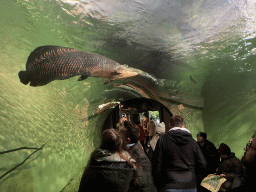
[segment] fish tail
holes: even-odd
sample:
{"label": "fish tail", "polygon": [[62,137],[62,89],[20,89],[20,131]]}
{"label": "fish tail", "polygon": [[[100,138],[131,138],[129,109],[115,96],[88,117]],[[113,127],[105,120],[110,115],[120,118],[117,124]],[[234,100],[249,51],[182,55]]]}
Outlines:
{"label": "fish tail", "polygon": [[31,78],[31,76],[30,76],[28,71],[21,71],[18,73],[20,80],[20,82],[26,85],[30,82]]}

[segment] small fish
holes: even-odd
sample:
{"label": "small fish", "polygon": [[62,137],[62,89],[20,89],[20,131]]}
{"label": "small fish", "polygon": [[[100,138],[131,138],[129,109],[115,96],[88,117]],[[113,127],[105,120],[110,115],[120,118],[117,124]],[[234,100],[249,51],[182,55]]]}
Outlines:
{"label": "small fish", "polygon": [[190,79],[193,83],[197,84],[197,81],[194,80],[190,74]]}
{"label": "small fish", "polygon": [[26,65],[26,71],[21,71],[18,73],[21,83],[27,85],[30,81],[30,86],[42,86],[47,84],[54,80],[61,80],[68,79],[77,75],[81,75],[78,81],[86,80],[89,77],[95,77],[106,78],[110,79],[103,84],[106,84],[116,79],[129,77],[136,76],[138,73],[130,70],[129,68],[101,55],[87,52],[81,51],[71,48],[57,46],[45,45],[37,48],[31,52],[28,58]]}

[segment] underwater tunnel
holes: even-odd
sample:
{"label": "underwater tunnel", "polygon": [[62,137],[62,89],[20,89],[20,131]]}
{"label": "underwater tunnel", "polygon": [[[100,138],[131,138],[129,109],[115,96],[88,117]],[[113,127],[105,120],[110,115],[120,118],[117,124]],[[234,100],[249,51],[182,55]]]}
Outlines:
{"label": "underwater tunnel", "polygon": [[[120,117],[125,116],[128,120],[136,123],[137,124],[141,122],[143,115],[145,115],[148,117],[153,117],[156,123],[164,122],[166,126],[166,131],[170,130],[168,129],[170,122],[170,117],[172,117],[173,116],[169,109],[162,104],[155,100],[151,99],[143,98],[144,97],[140,98],[136,98],[123,101],[122,100],[123,98],[119,100],[119,104],[117,104],[114,108],[108,115],[105,120],[103,125],[102,130],[109,129],[110,127],[114,128],[118,128],[118,125]],[[157,112],[157,117],[152,115],[151,116],[151,112]],[[159,122],[156,121],[158,119]]]}
{"label": "underwater tunnel", "polygon": [[[184,0],[178,1],[154,0],[119,0],[41,0],[1,0],[0,5],[0,38],[0,155],[0,191],[7,192],[58,192],[77,192],[81,176],[92,151],[99,146],[102,129],[117,125],[118,107],[121,103],[133,117],[139,119],[138,114],[150,111],[159,111],[161,119],[167,126],[170,115],[180,115],[184,117],[187,127],[195,138],[199,131],[206,132],[210,141],[217,147],[223,142],[229,145],[238,158],[242,157],[246,143],[250,140],[255,130],[256,120],[256,63],[256,5],[254,1],[230,0]],[[24,85],[19,78],[19,71],[24,71],[30,53],[38,47],[48,45],[60,46],[101,55],[120,64],[126,69],[136,73],[138,75],[115,79],[105,85],[107,79],[100,74],[78,81],[80,76],[76,75],[63,80],[54,79],[43,86]],[[38,61],[48,56],[44,54]],[[115,75],[123,74],[115,71]]]}

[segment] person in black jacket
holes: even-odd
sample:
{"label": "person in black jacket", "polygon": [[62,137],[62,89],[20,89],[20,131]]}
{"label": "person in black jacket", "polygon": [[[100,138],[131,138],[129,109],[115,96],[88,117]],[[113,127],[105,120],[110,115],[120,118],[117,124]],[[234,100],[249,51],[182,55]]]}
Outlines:
{"label": "person in black jacket", "polygon": [[249,141],[245,148],[244,147],[245,152],[241,160],[246,169],[246,175],[244,185],[244,191],[251,191],[255,186],[255,182],[256,164],[256,131],[253,136]]}
{"label": "person in black jacket", "polygon": [[165,134],[165,126],[164,122],[159,123],[156,127],[156,135],[154,136],[153,137],[149,144],[149,149],[147,155],[150,161],[152,162],[152,158],[156,145],[157,142],[160,137]]}
{"label": "person in black jacket", "polygon": [[191,133],[188,129],[184,128],[184,119],[180,116],[174,116],[170,118],[170,123],[172,128],[158,140],[153,156],[153,160],[152,164],[153,170],[153,177],[155,185],[158,191],[165,192],[179,191],[196,192],[196,171],[199,169],[206,169],[206,161],[196,141],[192,137]]}
{"label": "person in black jacket", "polygon": [[126,144],[122,136],[119,132],[114,129],[108,129],[103,132],[102,145],[92,153],[91,158],[85,170],[81,179],[79,188],[79,192],[96,191],[102,191],[127,192],[136,187],[138,183],[135,181],[136,177],[136,172],[137,168],[135,164],[136,162],[129,154],[126,149]]}
{"label": "person in black jacket", "polygon": [[140,133],[140,128],[134,123],[130,121],[127,121],[127,119],[121,119],[121,121],[120,122],[124,124],[124,126],[120,131],[127,140],[129,153],[134,160],[136,161],[137,173],[136,178],[139,183],[139,187],[137,189],[133,189],[133,191],[144,192],[151,192],[156,191],[153,181],[152,174],[151,162],[149,160],[142,147],[139,143]]}
{"label": "person in black jacket", "polygon": [[197,135],[197,142],[206,160],[207,164],[206,170],[205,171],[201,173],[197,173],[198,191],[203,192],[209,191],[201,186],[200,185],[201,181],[209,174],[214,174],[219,165],[220,161],[220,156],[214,144],[208,140],[207,139],[207,134],[204,132],[199,132]]}
{"label": "person in black jacket", "polygon": [[221,161],[217,171],[217,174],[227,179],[221,186],[222,187],[218,190],[221,192],[229,192],[233,191],[240,192],[243,185],[244,180],[245,172],[242,162],[235,156],[235,153],[232,153],[229,147],[229,146],[224,143],[221,143],[218,150],[221,156]]}
{"label": "person in black jacket", "polygon": [[207,162],[207,174],[211,174],[215,173],[217,168],[218,168],[220,161],[220,156],[218,152],[218,151],[213,143],[208,140],[207,139],[207,134],[203,132],[199,132],[197,135],[197,141],[202,152]]}

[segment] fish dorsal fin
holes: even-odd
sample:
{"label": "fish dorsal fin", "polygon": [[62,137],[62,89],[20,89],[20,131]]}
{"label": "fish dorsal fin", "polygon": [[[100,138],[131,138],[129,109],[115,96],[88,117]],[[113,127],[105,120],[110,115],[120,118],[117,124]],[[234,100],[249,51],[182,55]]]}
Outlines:
{"label": "fish dorsal fin", "polygon": [[89,77],[86,73],[86,75],[81,75],[79,79],[76,81],[81,81],[87,79]]}

